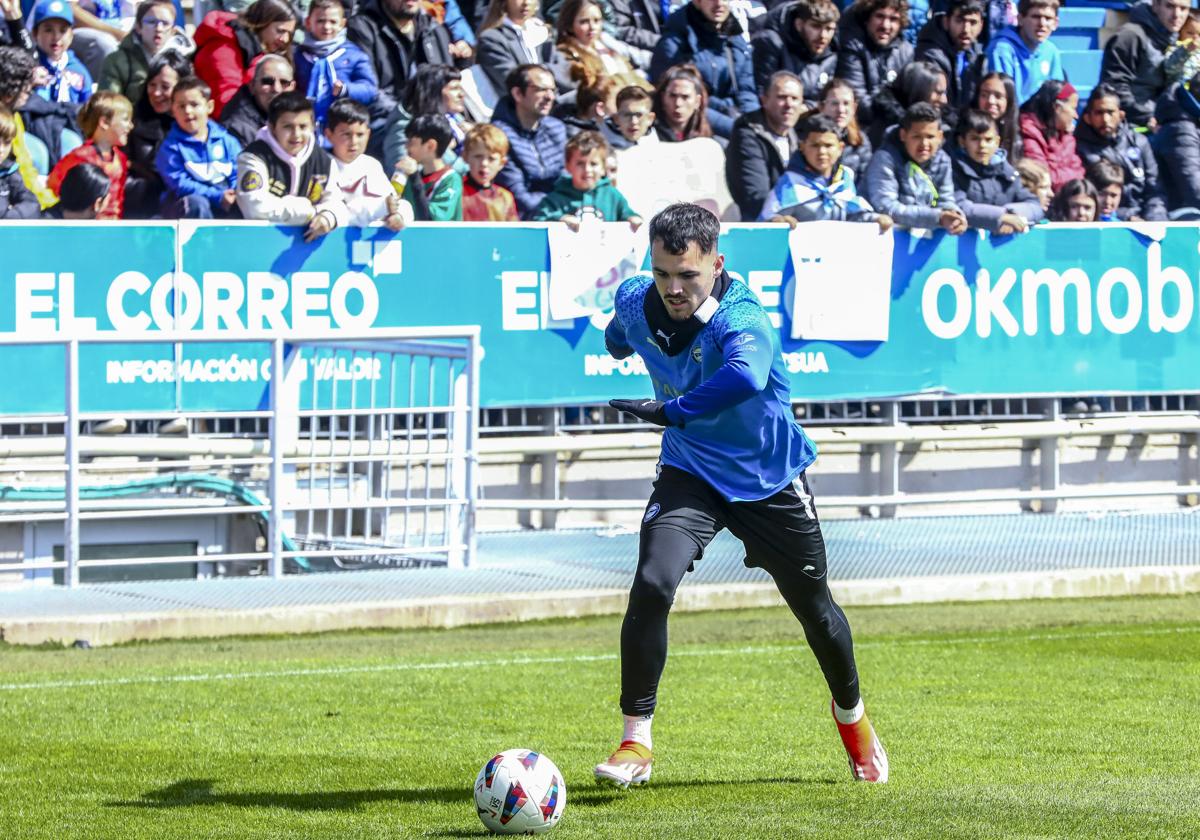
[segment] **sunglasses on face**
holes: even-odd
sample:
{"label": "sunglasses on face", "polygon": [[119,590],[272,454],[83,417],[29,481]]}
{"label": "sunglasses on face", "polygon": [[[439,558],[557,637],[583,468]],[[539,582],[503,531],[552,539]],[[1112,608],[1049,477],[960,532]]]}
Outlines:
{"label": "sunglasses on face", "polygon": [[285,79],[270,77],[263,77],[259,82],[262,86],[271,87],[277,86],[281,87],[285,87],[293,83],[293,79]]}

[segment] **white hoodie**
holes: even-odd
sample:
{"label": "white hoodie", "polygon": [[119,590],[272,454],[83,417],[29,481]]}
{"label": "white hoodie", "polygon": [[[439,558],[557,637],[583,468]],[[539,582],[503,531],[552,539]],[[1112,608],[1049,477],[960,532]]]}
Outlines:
{"label": "white hoodie", "polygon": [[348,211],[336,184],[337,161],[331,157],[330,176],[315,206],[307,196],[298,194],[302,188],[299,173],[314,151],[316,144],[314,136],[300,153],[293,157],[281,148],[271,133],[269,126],[264,126],[255,138],[264,141],[278,158],[290,167],[292,176],[289,195],[277,196],[271,192],[269,169],[265,160],[249,151],[243,151],[237,159],[238,175],[237,201],[244,218],[252,220],[264,220],[284,225],[305,225],[320,211],[329,210],[340,227],[348,223]]}
{"label": "white hoodie", "polygon": [[382,220],[389,214],[388,199],[393,196],[399,205],[399,213],[406,225],[414,221],[414,213],[410,202],[400,199],[379,161],[365,154],[360,154],[356,159],[348,163],[341,162],[335,158],[331,177],[348,211],[348,225],[363,227]]}

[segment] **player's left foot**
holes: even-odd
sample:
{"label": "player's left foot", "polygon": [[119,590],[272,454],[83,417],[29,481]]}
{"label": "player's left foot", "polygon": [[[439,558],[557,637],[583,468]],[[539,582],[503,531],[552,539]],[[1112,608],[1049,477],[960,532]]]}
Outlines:
{"label": "player's left foot", "polygon": [[622,788],[627,788],[631,785],[641,785],[649,781],[651,773],[652,755],[650,748],[636,741],[628,740],[622,742],[616,751],[604,762],[595,766],[594,773],[597,782],[615,785]]}
{"label": "player's left foot", "polygon": [[[856,780],[878,783],[888,782],[889,768],[887,755],[864,711],[857,723],[844,724],[838,720],[835,711],[834,718],[840,736],[847,753],[852,774]],[[832,703],[831,711],[835,710]]]}

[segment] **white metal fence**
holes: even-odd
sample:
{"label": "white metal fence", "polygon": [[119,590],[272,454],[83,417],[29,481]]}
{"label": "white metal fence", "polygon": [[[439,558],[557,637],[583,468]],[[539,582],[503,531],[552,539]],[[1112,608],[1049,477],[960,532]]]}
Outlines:
{"label": "white metal fence", "polygon": [[[0,575],[18,573],[75,586],[89,570],[191,563],[199,576],[259,573],[279,577],[287,572],[351,566],[440,563],[458,568],[474,560],[480,347],[478,327],[374,330],[334,336],[266,333],[94,335],[84,337],[0,338],[0,345],[61,345],[64,354],[63,413],[49,416],[3,418],[0,423],[44,424],[44,429],[62,428],[62,436],[0,437],[0,524],[10,541],[0,558]],[[92,345],[143,345],[177,365],[181,345],[234,343],[270,351],[260,368],[269,410],[243,413],[267,424],[267,436],[205,435],[183,438],[81,434],[114,414],[80,410],[80,348]],[[159,520],[192,548],[188,553],[131,554],[112,547],[136,542],[136,532]],[[110,550],[88,559],[81,555],[81,529],[94,531],[85,542],[107,541]],[[132,537],[113,540],[112,523],[124,523]],[[198,424],[230,417],[206,412]],[[204,534],[180,523],[205,521]],[[185,416],[167,411],[158,419]]]}

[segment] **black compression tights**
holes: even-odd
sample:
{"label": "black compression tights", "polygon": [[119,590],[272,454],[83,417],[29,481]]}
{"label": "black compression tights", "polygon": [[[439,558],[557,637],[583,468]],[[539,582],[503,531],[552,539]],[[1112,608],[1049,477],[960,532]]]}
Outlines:
{"label": "black compression tights", "polygon": [[[624,714],[641,716],[652,713],[656,705],[657,688],[667,657],[668,615],[676,589],[688,567],[701,553],[694,537],[679,529],[659,527],[644,531],[637,570],[621,632],[621,660],[622,690],[620,704]],[[815,581],[796,570],[771,569],[772,576],[783,597],[802,626],[809,646],[816,656],[834,700],[844,709],[855,708],[860,698],[850,627],[843,612],[831,597],[826,575]]]}

